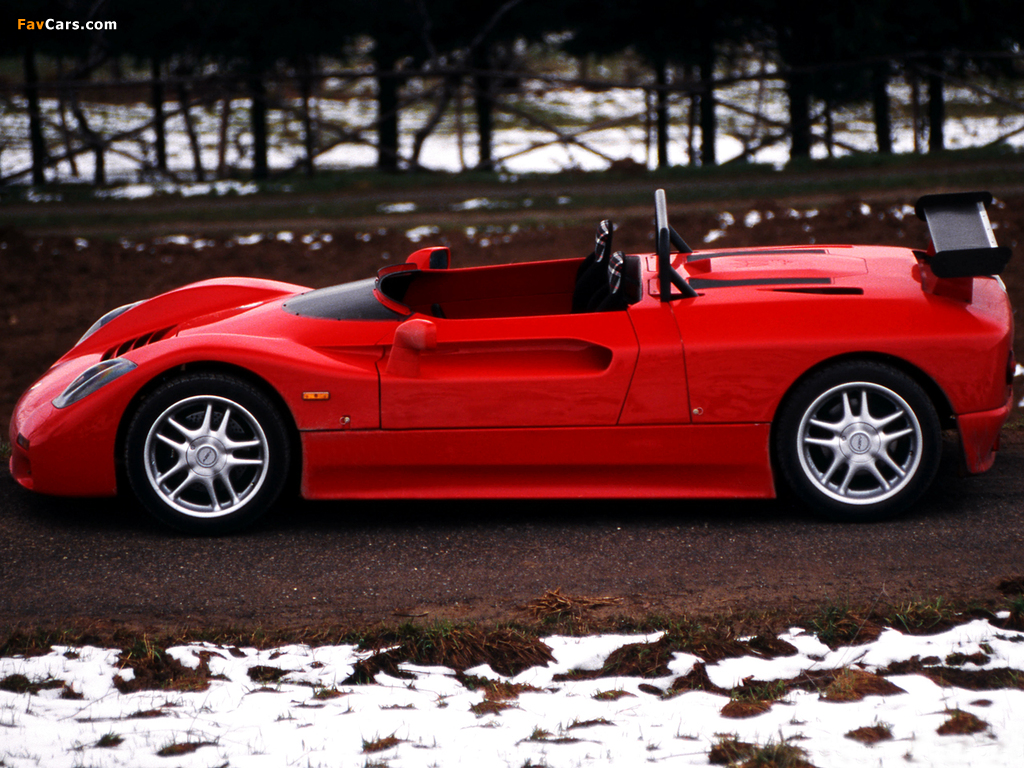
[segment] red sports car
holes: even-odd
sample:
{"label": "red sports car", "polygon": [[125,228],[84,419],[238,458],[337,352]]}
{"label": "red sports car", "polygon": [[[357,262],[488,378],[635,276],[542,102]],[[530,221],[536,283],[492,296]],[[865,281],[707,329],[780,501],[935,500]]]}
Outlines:
{"label": "red sports car", "polygon": [[219,279],[197,283],[109,312],[21,398],[13,417],[11,471],[22,486],[48,495],[105,496],[130,488],[150,513],[181,530],[210,533],[238,529],[271,508],[293,478],[304,498],[631,497],[770,498],[786,485],[813,509],[838,520],[876,520],[898,514],[920,497],[937,473],[942,429],[957,429],[967,472],[989,469],[1011,404],[1013,319],[1005,288],[998,276],[1010,254],[995,242],[985,209],[992,197],[985,193],[927,196],[916,207],[932,234],[929,250],[851,245],[768,247],[693,252],[668,224],[663,191],[655,193],[656,254],[625,255],[612,249],[613,226],[602,221],[592,254],[578,258],[450,270],[447,248],[427,248],[365,280],[317,290],[259,279]]}

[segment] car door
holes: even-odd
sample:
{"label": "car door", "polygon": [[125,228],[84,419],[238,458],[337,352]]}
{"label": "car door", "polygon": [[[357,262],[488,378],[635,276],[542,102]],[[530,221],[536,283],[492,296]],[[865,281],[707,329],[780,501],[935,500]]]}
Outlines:
{"label": "car door", "polygon": [[464,428],[594,426],[617,424],[638,356],[638,342],[626,311],[522,317],[447,319],[415,315],[398,327],[379,364],[381,391],[381,426],[387,430]]}

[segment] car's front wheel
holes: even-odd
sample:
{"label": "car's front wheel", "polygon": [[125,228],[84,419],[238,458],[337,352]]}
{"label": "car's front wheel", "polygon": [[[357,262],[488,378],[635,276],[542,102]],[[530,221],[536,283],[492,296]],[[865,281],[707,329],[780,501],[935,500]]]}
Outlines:
{"label": "car's front wheel", "polygon": [[253,522],[273,504],[287,481],[290,458],[288,432],[276,408],[262,392],[239,379],[212,373],[197,373],[163,383],[143,402],[131,421],[125,443],[126,470],[132,489],[145,507],[158,519],[178,529],[192,533],[225,533]]}
{"label": "car's front wheel", "polygon": [[905,373],[884,364],[866,361],[841,363],[817,372],[796,387],[784,405],[776,424],[775,449],[779,464],[790,486],[809,507],[833,519],[847,521],[871,521],[889,518],[903,512],[920,497],[936,476],[941,452],[941,430],[936,410],[924,390]]}

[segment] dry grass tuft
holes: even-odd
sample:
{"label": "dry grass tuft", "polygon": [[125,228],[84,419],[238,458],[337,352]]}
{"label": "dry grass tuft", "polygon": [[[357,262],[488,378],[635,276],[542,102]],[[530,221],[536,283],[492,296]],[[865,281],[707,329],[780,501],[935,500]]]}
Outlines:
{"label": "dry grass tuft", "polygon": [[844,735],[848,738],[869,745],[888,740],[893,738],[891,728],[888,724],[880,723],[875,725],[862,727],[848,732]]}
{"label": "dry grass tuft", "polygon": [[526,604],[525,609],[538,620],[569,615],[579,616],[585,611],[598,607],[621,604],[621,598],[608,596],[598,597],[588,597],[572,596],[562,593],[560,586],[546,592],[542,596],[533,600]]}
{"label": "dry grass tuft", "polygon": [[278,682],[281,678],[288,674],[288,670],[283,669],[271,666],[259,665],[254,665],[248,669],[248,677],[255,682],[263,684],[274,683]]}
{"label": "dry grass tuft", "polygon": [[150,640],[149,636],[143,635],[119,655],[121,667],[133,670],[132,680],[127,680],[120,676],[115,676],[114,683],[118,691],[123,694],[133,693],[142,690],[169,690],[194,692],[208,689],[212,677],[208,665],[209,653],[201,654],[199,664],[194,668],[186,667],[167,654],[162,646]]}
{"label": "dry grass tuft", "polygon": [[949,719],[937,729],[937,733],[941,735],[967,735],[981,732],[987,730],[989,726],[988,723],[972,714],[961,710],[953,710],[949,712]]}
{"label": "dry grass tuft", "polygon": [[491,714],[497,714],[505,710],[510,709],[516,705],[502,701],[486,699],[469,707],[470,711],[479,717]]}
{"label": "dry grass tuft", "polygon": [[599,701],[616,701],[625,697],[635,697],[635,694],[619,689],[614,690],[602,691],[594,694],[592,698]]}
{"label": "dry grass tuft", "polygon": [[0,690],[18,694],[29,693],[34,695],[39,693],[39,691],[65,687],[64,682],[58,679],[50,678],[45,680],[34,682],[24,675],[16,673],[0,679]]}
{"label": "dry grass tuft", "polygon": [[157,755],[163,757],[179,756],[193,753],[199,749],[206,746],[216,746],[215,742],[202,741],[194,742],[172,743],[158,750]]}
{"label": "dry grass tuft", "polygon": [[363,743],[362,753],[369,754],[387,750],[396,746],[403,741],[393,734],[389,736],[369,740],[363,739]]}
{"label": "dry grass tuft", "polygon": [[544,665],[554,660],[549,647],[536,637],[520,630],[509,628],[484,629],[479,627],[441,623],[427,627],[404,625],[393,631],[385,631],[373,638],[372,645],[378,652],[355,664],[355,670],[344,684],[363,684],[372,682],[377,673],[383,671],[400,678],[410,677],[399,668],[399,663],[408,662],[417,664],[446,666],[459,671],[486,663],[499,674],[511,676],[531,667]]}
{"label": "dry grass tuft", "polygon": [[733,719],[744,719],[760,715],[770,710],[772,705],[771,701],[761,700],[745,700],[737,699],[729,702],[723,707],[720,713],[722,717]]}
{"label": "dry grass tuft", "polygon": [[843,668],[838,673],[821,694],[821,700],[836,702],[844,702],[859,701],[869,695],[892,695],[906,692],[902,689],[884,678],[866,671],[852,668]]}
{"label": "dry grass tuft", "polygon": [[785,741],[773,742],[763,745],[739,741],[735,736],[720,736],[718,741],[711,749],[708,756],[709,762],[716,765],[737,766],[741,768],[814,768],[806,759],[806,751]]}

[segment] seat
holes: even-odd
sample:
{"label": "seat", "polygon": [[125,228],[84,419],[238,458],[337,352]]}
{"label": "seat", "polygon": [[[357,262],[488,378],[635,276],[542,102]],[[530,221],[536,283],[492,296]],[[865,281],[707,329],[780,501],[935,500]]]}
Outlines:
{"label": "seat", "polygon": [[626,256],[621,250],[609,257],[606,273],[607,291],[605,296],[591,311],[603,312],[624,310],[631,304],[637,303],[641,298],[641,264],[638,256]]}

